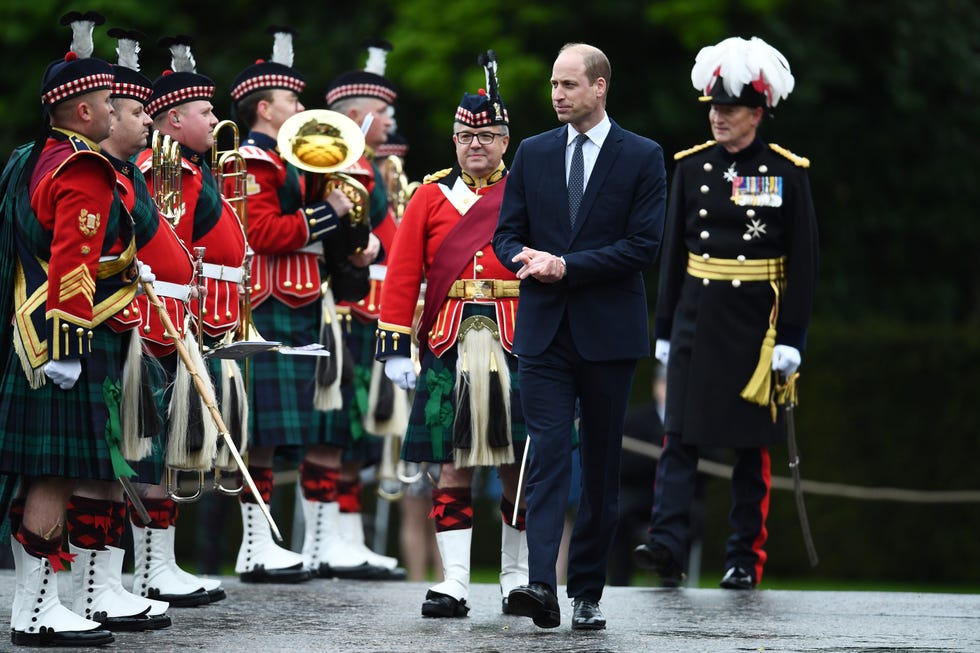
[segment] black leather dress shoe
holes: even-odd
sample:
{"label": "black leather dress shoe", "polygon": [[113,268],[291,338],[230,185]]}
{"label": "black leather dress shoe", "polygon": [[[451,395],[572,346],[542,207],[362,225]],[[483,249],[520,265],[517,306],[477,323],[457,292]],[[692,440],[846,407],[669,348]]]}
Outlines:
{"label": "black leather dress shoe", "polygon": [[[256,565],[251,571],[238,574],[240,579],[244,583],[262,583],[287,584],[305,582],[311,579],[313,575],[311,571],[303,567],[302,562],[286,568],[267,569],[261,565]],[[208,592],[202,589],[206,603],[212,601]],[[169,601],[172,606],[185,607],[173,602]],[[169,600],[161,598],[160,600]]]}
{"label": "black leather dress shoe", "polygon": [[429,590],[422,605],[421,613],[423,617],[440,618],[454,618],[467,616],[470,609],[466,604],[465,598],[457,600],[453,597],[446,594]]}
{"label": "black leather dress shoe", "polygon": [[685,580],[686,576],[681,566],[667,548],[658,543],[638,545],[633,552],[633,561],[639,568],[656,571],[661,578],[661,582],[664,587],[677,587]]}
{"label": "black leather dress shoe", "polygon": [[720,583],[721,587],[726,589],[749,590],[756,588],[756,583],[754,578],[751,573],[739,566],[732,566],[727,571]]}
{"label": "black leather dress shoe", "polygon": [[510,614],[521,616],[530,617],[536,626],[543,628],[554,628],[560,626],[560,611],[555,593],[547,584],[534,582],[528,585],[521,585],[510,592],[507,601]]}
{"label": "black leather dress shoe", "polygon": [[38,647],[82,647],[99,646],[114,642],[115,638],[111,631],[100,629],[81,631],[55,631],[44,626],[40,626],[39,632],[29,633],[11,630],[11,642],[15,645]]}
{"label": "black leather dress shoe", "polygon": [[606,621],[599,607],[598,602],[582,598],[577,598],[573,602],[572,630],[600,630],[606,628]]}
{"label": "black leather dress shoe", "polygon": [[87,617],[101,624],[102,628],[114,632],[124,632],[128,631],[135,632],[167,628],[173,624],[171,618],[165,614],[150,616],[145,613],[149,608],[143,614],[118,617],[108,617],[103,610]]}

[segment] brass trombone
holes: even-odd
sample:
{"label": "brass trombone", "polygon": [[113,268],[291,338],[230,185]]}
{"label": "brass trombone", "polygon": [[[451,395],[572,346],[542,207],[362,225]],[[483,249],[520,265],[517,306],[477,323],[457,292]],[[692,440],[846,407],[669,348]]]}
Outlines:
{"label": "brass trombone", "polygon": [[[246,254],[243,269],[243,286],[245,290],[241,300],[240,320],[234,338],[236,342],[252,339],[261,340],[252,322],[251,297],[251,261],[254,254],[247,244],[248,230],[247,203],[247,168],[245,159],[239,150],[240,134],[237,124],[231,120],[222,120],[213,129],[213,144],[211,163],[212,172],[221,195],[234,209],[240,221],[246,237]],[[217,463],[214,468],[214,482],[213,489],[224,495],[237,496],[244,490],[244,482],[235,488],[230,488],[221,483],[222,468]],[[230,132],[232,141],[230,150],[222,150],[218,147],[221,134],[226,131]],[[249,358],[245,356],[242,365],[242,373],[245,380],[247,401],[247,384],[249,376]]]}
{"label": "brass trombone", "polygon": [[[214,145],[212,151],[211,170],[222,196],[233,206],[242,224],[247,237],[247,172],[245,159],[239,150],[240,137],[236,123],[230,120],[222,120],[214,128],[213,133]],[[228,150],[219,150],[219,136],[223,130],[229,130],[232,135],[232,148]],[[226,193],[226,184],[230,179],[233,183],[231,192]]]}
{"label": "brass trombone", "polygon": [[158,130],[154,130],[151,140],[151,153],[152,179],[154,194],[154,200],[160,213],[172,226],[176,227],[180,220],[183,208],[182,203],[182,157],[179,144],[168,135],[163,135]]}

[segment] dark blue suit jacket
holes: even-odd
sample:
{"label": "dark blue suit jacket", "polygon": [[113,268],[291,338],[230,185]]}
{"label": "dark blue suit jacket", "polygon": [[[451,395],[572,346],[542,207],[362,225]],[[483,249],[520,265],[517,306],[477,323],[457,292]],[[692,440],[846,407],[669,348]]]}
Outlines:
{"label": "dark blue suit jacket", "polygon": [[633,359],[649,355],[648,314],[642,271],[654,263],[661,242],[665,213],[666,179],[662,148],[656,142],[624,130],[613,121],[588,180],[574,230],[569,221],[565,163],[568,125],[522,140],[511,167],[492,247],[500,260],[516,273],[521,266],[510,261],[525,246],[566,258],[567,274],[561,282],[546,284],[529,277],[521,282],[513,353],[533,356],[542,353],[552,341],[565,312],[577,350],[584,359],[594,361]]}

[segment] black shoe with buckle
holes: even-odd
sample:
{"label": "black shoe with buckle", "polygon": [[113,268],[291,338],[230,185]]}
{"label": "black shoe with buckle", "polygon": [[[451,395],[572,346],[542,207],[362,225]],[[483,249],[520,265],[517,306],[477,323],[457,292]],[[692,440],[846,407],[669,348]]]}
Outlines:
{"label": "black shoe with buckle", "polygon": [[598,602],[583,598],[577,598],[573,600],[572,630],[600,630],[606,628],[606,621],[599,607]]}
{"label": "black shoe with buckle", "polygon": [[739,566],[731,566],[727,571],[720,583],[721,587],[726,589],[749,590],[756,588],[756,582],[752,574]]}
{"label": "black shoe with buckle", "polygon": [[508,596],[508,607],[512,615],[531,617],[535,625],[541,628],[554,628],[560,626],[560,611],[557,598],[554,592],[547,584],[537,582],[526,585],[521,585],[510,592]]}
{"label": "black shoe with buckle", "polygon": [[661,579],[663,587],[676,588],[687,578],[681,566],[666,547],[658,543],[638,545],[633,552],[633,559],[635,564],[642,569],[652,570],[657,572]]}

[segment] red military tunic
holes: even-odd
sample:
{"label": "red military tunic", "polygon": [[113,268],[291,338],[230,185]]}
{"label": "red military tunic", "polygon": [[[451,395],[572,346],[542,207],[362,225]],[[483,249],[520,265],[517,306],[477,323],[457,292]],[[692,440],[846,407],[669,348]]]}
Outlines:
{"label": "red military tunic", "polygon": [[[194,270],[191,256],[170,225],[156,209],[145,180],[128,162],[118,162],[116,168],[120,198],[136,224],[138,255],[141,262],[150,266],[155,277],[154,290],[169,316],[179,335],[183,336],[184,320],[188,306],[190,285],[193,279]],[[141,293],[135,301],[139,309],[141,335],[147,348],[155,357],[160,358],[174,351],[176,346],[166,332],[157,309],[151,305],[147,296]]]}
{"label": "red military tunic", "polygon": [[[395,236],[382,296],[376,356],[381,360],[394,356],[409,356],[411,352],[411,336],[421,284],[426,278],[439,250],[450,231],[466,218],[467,211],[480,202],[489,201],[495,205],[481,207],[496,214],[503,192],[495,192],[486,200],[480,199],[492,190],[501,191],[506,179],[500,177],[502,167],[489,178],[497,184],[474,187],[468,185],[482,182],[466,175],[455,177],[451,187],[444,176],[432,175],[416,192],[409,203]],[[428,346],[438,357],[455,344],[463,313],[463,305],[468,302],[495,304],[501,344],[508,352],[512,348],[516,306],[516,276],[497,259],[490,243],[491,229],[484,245],[474,251],[471,262],[458,273],[456,288],[482,287],[487,289],[485,296],[446,297],[430,332],[419,336],[427,338]],[[501,282],[512,282],[513,297],[497,297]]]}
{"label": "red military tunic", "polygon": [[[192,253],[196,247],[205,247],[203,282],[206,289],[203,311],[203,325],[198,326],[208,335],[217,338],[237,327],[240,307],[238,287],[242,280],[242,270],[246,249],[246,239],[241,223],[231,205],[217,194],[210,170],[200,155],[183,148],[184,154],[182,161],[182,189],[183,211],[174,228],[177,235]],[[151,152],[146,150],[138,156],[138,165],[144,173],[151,168]],[[190,308],[194,316],[198,314],[198,299],[192,299]],[[152,180],[147,180],[148,185],[152,193]]]}
{"label": "red military tunic", "polygon": [[[107,232],[115,199],[116,178],[113,168],[94,143],[73,132],[56,130],[61,133],[48,140],[34,170],[30,186],[31,204],[40,227],[50,238],[47,256],[47,279],[37,287],[29,269],[22,272],[17,283],[15,320],[27,362],[35,370],[47,361],[86,357],[91,352],[90,337],[93,328],[113,318],[113,328],[119,331],[135,327],[138,321],[131,311],[135,290],[134,245],[131,229],[122,228],[116,233]],[[44,305],[44,329],[31,316]]]}
{"label": "red military tunic", "polygon": [[[252,296],[251,303],[253,309],[271,296],[291,307],[305,306],[320,299],[321,276],[318,259],[322,251],[322,244],[310,245],[310,229],[305,212],[301,207],[301,177],[287,184],[287,165],[275,150],[247,144],[238,149],[247,163],[247,206],[248,240],[255,253],[251,271]],[[296,194],[285,202],[280,194],[283,189]],[[297,208],[289,212],[290,203]]]}

